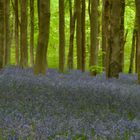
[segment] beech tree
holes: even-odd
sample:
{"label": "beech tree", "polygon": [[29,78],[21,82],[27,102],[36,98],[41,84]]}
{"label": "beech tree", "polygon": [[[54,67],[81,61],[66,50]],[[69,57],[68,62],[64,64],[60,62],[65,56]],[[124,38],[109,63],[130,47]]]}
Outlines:
{"label": "beech tree", "polygon": [[[120,67],[120,72],[123,72],[124,64],[124,51],[125,43],[126,39],[124,33],[125,31],[124,26],[124,22],[125,8],[125,0],[121,0],[120,4],[121,2],[120,9],[121,9],[120,14],[120,23],[121,21],[120,26],[120,47],[121,45],[120,52],[120,64],[121,62]],[[127,31],[126,34],[127,36]]]}
{"label": "beech tree", "polygon": [[138,82],[140,85],[140,1],[139,0],[135,0],[136,6],[136,12],[137,20],[138,34],[138,42],[137,55],[137,66],[138,78]]}
{"label": "beech tree", "polygon": [[134,60],[136,47],[137,33],[136,24],[137,24],[135,19],[134,30],[133,28],[132,42],[131,49],[130,60],[129,71],[127,72],[132,73],[133,71]]}
{"label": "beech tree", "polygon": [[21,0],[21,18],[20,33],[20,66],[24,68],[28,66],[28,54],[27,39],[27,11],[28,1],[26,0]]}
{"label": "beech tree", "polygon": [[0,0],[0,70],[3,66],[3,54],[4,50],[3,52],[4,46],[4,0]]}
{"label": "beech tree", "polygon": [[19,6],[19,1],[17,0],[15,0],[14,4],[12,3],[15,8],[14,11],[15,9],[15,27],[14,25],[15,29],[15,59],[16,65],[19,65],[19,24],[20,26],[19,19],[19,8],[18,4]]}
{"label": "beech tree", "polygon": [[10,64],[10,43],[11,45],[10,38],[11,40],[10,34],[11,36],[10,31],[10,1],[8,0],[4,0],[4,58],[3,65],[6,65]]}
{"label": "beech tree", "polygon": [[31,27],[30,32],[30,62],[32,67],[34,64],[34,0],[30,0],[30,27],[31,25],[30,29]]}
{"label": "beech tree", "polygon": [[60,72],[64,72],[65,64],[65,16],[64,15],[65,11],[64,8],[65,10],[64,5],[64,0],[59,0],[59,70]]}
{"label": "beech tree", "polygon": [[77,51],[77,69],[81,70],[82,66],[82,52],[81,41],[82,37],[81,30],[81,0],[76,0],[76,22],[77,20],[76,29],[76,37]]}
{"label": "beech tree", "polygon": [[81,50],[82,54],[81,58],[82,56],[81,60],[82,58],[81,62],[82,60],[81,64],[82,63],[81,69],[84,73],[85,69],[85,62],[86,58],[85,60],[85,54],[86,48],[85,47],[86,43],[85,40],[86,36],[84,35],[86,35],[85,30],[85,19],[86,5],[86,1],[84,0],[82,0],[82,6],[81,19],[81,31],[82,35],[81,40],[81,49],[82,51]]}
{"label": "beech tree", "polygon": [[119,76],[119,74],[121,66],[120,60],[121,44],[120,46],[121,40],[120,33],[121,21],[120,23],[121,19],[121,0],[116,0],[114,1],[110,1],[107,3],[109,8],[108,16],[110,21],[109,25],[106,27],[108,27],[107,40],[107,52],[106,69],[107,78],[115,77],[118,78]]}
{"label": "beech tree", "polygon": [[96,75],[97,60],[98,56],[98,0],[93,0],[95,1],[91,1],[91,5],[90,16],[90,67],[91,75]]}
{"label": "beech tree", "polygon": [[74,2],[74,11],[72,7],[72,2],[73,1],[69,0],[69,6],[70,20],[70,30],[69,45],[68,60],[68,69],[73,69],[74,62],[73,58],[74,56],[73,57],[74,51],[74,39],[75,29],[76,15],[76,0]]}
{"label": "beech tree", "polygon": [[47,65],[47,52],[49,40],[50,23],[50,0],[38,0],[38,4],[39,10],[38,9],[39,14],[38,12],[39,17],[38,15],[39,21],[39,34],[38,45],[36,53],[36,57],[34,69],[34,73],[37,74],[44,74],[46,73]]}

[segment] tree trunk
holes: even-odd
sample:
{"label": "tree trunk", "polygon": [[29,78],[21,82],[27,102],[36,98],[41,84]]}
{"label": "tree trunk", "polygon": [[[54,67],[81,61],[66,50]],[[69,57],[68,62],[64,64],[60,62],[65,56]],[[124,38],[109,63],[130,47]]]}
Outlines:
{"label": "tree trunk", "polygon": [[98,57],[98,22],[99,24],[98,19],[98,0],[93,0],[95,1],[91,1],[91,5],[90,20],[90,31],[91,29],[90,36],[90,69],[91,75],[96,75],[97,71],[96,72]]}
{"label": "tree trunk", "polygon": [[133,71],[134,55],[135,53],[136,39],[136,30],[134,28],[133,33],[132,42],[131,53],[130,60],[129,73],[132,73]]}
{"label": "tree trunk", "polygon": [[64,5],[64,0],[59,0],[59,70],[60,72],[64,72],[65,64],[65,14],[64,16],[65,11],[64,8],[65,10]]}
{"label": "tree trunk", "polygon": [[120,42],[121,47],[120,54],[120,64],[121,62],[120,68],[120,72],[123,72],[124,64],[124,50],[125,44],[124,31],[124,23],[125,9],[125,0],[121,0],[121,17],[120,30],[120,37],[121,41]]}
{"label": "tree trunk", "polygon": [[138,34],[138,42],[137,55],[137,66],[138,78],[138,82],[140,85],[140,1],[139,0],[135,0],[136,4],[136,10],[137,20]]}
{"label": "tree trunk", "polygon": [[5,12],[4,17],[4,60],[3,64],[4,66],[10,64],[10,43],[11,45],[10,38],[11,40],[10,35],[10,1],[8,0],[4,0],[4,14]]}
{"label": "tree trunk", "polygon": [[74,12],[71,11],[73,11],[72,8],[72,2],[73,1],[69,0],[69,5],[70,19],[70,35],[69,46],[68,61],[68,69],[73,69],[73,58],[74,44],[73,45],[74,41],[74,37],[75,29],[76,13],[76,8],[74,3]]}
{"label": "tree trunk", "polygon": [[82,71],[83,73],[85,70],[85,59],[86,61],[85,56],[86,58],[85,53],[86,50],[85,45],[86,45],[85,38],[86,38],[85,33],[85,16],[86,4],[85,0],[82,0],[82,7],[81,20],[81,31],[82,35],[81,40],[82,45],[81,43],[82,55],[82,61],[81,59],[82,63],[82,67],[81,65]]}
{"label": "tree trunk", "polygon": [[4,0],[0,0],[0,70],[3,66],[3,59],[4,45]]}
{"label": "tree trunk", "polygon": [[30,35],[30,61],[32,67],[34,64],[34,0],[30,0],[30,22],[31,26]]}
{"label": "tree trunk", "polygon": [[27,4],[27,0],[21,0],[21,22],[20,31],[21,35],[20,42],[20,48],[21,46],[20,51],[20,65],[23,69],[24,68],[28,66],[28,54],[27,39],[27,6],[28,6]]}
{"label": "tree trunk", "polygon": [[34,72],[36,74],[44,74],[46,73],[47,63],[47,51],[49,40],[50,24],[50,0],[40,0],[38,1],[39,3],[39,15],[38,13],[39,17],[39,36],[38,45],[36,53],[36,59],[35,63]]}
{"label": "tree trunk", "polygon": [[120,42],[121,44],[120,32],[121,10],[121,0],[116,0],[114,1],[110,1],[109,6],[110,11],[109,14],[110,24],[108,25],[107,44],[107,63],[106,67],[107,71],[106,69],[107,78],[109,78],[113,77],[118,78],[119,76],[120,69],[121,65],[120,60],[120,55],[121,47]]}
{"label": "tree trunk", "polygon": [[81,41],[82,37],[81,30],[81,0],[76,0],[76,16],[77,22],[76,33],[76,37],[77,51],[77,69],[81,70],[82,68],[82,52]]}
{"label": "tree trunk", "polygon": [[103,0],[102,8],[103,6],[102,13],[102,56],[103,70],[107,69],[106,68],[106,54],[107,44],[107,40],[108,30],[107,30],[109,23],[109,15],[110,17],[109,12],[109,8],[110,4],[109,6],[109,0]]}
{"label": "tree trunk", "polygon": [[14,3],[15,7],[15,10],[14,8],[15,12],[15,59],[16,65],[19,65],[19,11],[18,4],[19,4],[18,0],[15,0],[15,5]]}

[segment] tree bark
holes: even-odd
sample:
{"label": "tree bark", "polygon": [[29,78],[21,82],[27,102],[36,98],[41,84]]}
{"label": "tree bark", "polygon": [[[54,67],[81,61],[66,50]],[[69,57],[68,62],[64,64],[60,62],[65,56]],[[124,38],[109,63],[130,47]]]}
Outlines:
{"label": "tree bark", "polygon": [[14,3],[15,7],[15,10],[14,8],[15,12],[15,59],[16,65],[19,65],[19,9],[18,4],[19,4],[18,0],[15,0],[15,5]]}
{"label": "tree bark", "polygon": [[81,41],[82,37],[81,30],[81,0],[76,0],[76,17],[77,21],[76,32],[76,37],[77,51],[77,69],[80,70],[82,69],[82,52]]}
{"label": "tree bark", "polygon": [[90,69],[91,69],[90,71],[91,75],[96,75],[97,71],[96,70],[98,58],[98,22],[99,24],[98,19],[98,0],[96,0],[92,1],[94,0],[91,1],[91,5],[90,20]]}
{"label": "tree bark", "polygon": [[125,40],[124,36],[125,38],[124,33],[124,23],[125,9],[125,0],[121,0],[121,17],[120,30],[120,41],[121,39],[120,43],[121,47],[120,54],[120,64],[121,62],[120,68],[120,72],[123,72],[124,66],[124,50],[125,44]]}
{"label": "tree bark", "polygon": [[107,71],[106,67],[106,63],[107,59],[106,58],[107,52],[106,48],[107,50],[107,42],[108,44],[107,40],[108,32],[108,27],[110,23],[109,22],[109,15],[110,17],[109,11],[110,13],[109,8],[110,8],[109,5],[110,7],[109,0],[103,0],[102,8],[103,6],[102,13],[102,58],[103,70],[105,70],[106,69]]}
{"label": "tree bark", "polygon": [[137,66],[138,78],[138,82],[140,85],[140,1],[139,0],[135,0],[136,6],[136,12],[137,20],[138,34],[138,41],[137,54]]}
{"label": "tree bark", "polygon": [[28,66],[28,54],[27,39],[27,0],[21,0],[21,22],[20,31],[21,35],[20,40],[20,48],[21,46],[20,51],[20,65],[23,69],[24,68]]}
{"label": "tree bark", "polygon": [[39,34],[38,45],[36,53],[36,57],[34,69],[34,73],[37,74],[44,74],[46,73],[47,65],[47,52],[49,40],[50,24],[50,0],[40,0],[38,1],[39,7],[39,15],[38,13],[39,17]]}
{"label": "tree bark", "polygon": [[[72,2],[73,1],[69,0],[69,5],[70,19],[70,34],[69,45],[68,60],[68,69],[73,69],[73,64],[74,66],[73,62],[73,58],[74,44],[74,38],[75,28],[76,14],[76,7],[75,6],[77,5],[74,4],[74,10],[72,10]],[[74,3],[77,1],[75,0],[75,2]]]}
{"label": "tree bark", "polygon": [[132,42],[131,53],[130,60],[129,73],[132,73],[133,71],[134,55],[135,54],[136,42],[136,29],[133,30]]}
{"label": "tree bark", "polygon": [[109,18],[110,22],[108,26],[107,41],[107,57],[106,74],[107,78],[109,78],[113,77],[117,78],[119,77],[120,67],[121,67],[120,58],[121,44],[120,46],[121,41],[120,34],[120,27],[121,21],[120,23],[121,19],[120,20],[121,16],[121,0],[116,0],[114,1],[109,1]]}
{"label": "tree bark", "polygon": [[0,0],[0,70],[3,66],[3,59],[4,45],[4,0]]}
{"label": "tree bark", "polygon": [[10,35],[10,1],[8,0],[4,0],[4,60],[3,64],[4,66],[10,64],[10,43],[11,45],[10,38],[11,40]]}
{"label": "tree bark", "polygon": [[30,0],[30,23],[31,27],[30,32],[30,63],[32,67],[34,64],[34,0]]}
{"label": "tree bark", "polygon": [[82,45],[81,43],[82,55],[82,61],[81,59],[82,63],[82,67],[81,65],[82,71],[83,73],[85,70],[85,65],[86,61],[85,63],[86,59],[85,57],[87,56],[85,56],[86,46],[85,47],[86,43],[86,39],[85,41],[86,36],[85,29],[85,16],[86,4],[85,0],[82,0],[82,6],[81,19],[81,31],[82,35],[81,40]]}
{"label": "tree bark", "polygon": [[65,14],[64,16],[65,11],[64,8],[65,10],[64,5],[64,0],[59,0],[59,70],[60,72],[64,72],[65,64]]}

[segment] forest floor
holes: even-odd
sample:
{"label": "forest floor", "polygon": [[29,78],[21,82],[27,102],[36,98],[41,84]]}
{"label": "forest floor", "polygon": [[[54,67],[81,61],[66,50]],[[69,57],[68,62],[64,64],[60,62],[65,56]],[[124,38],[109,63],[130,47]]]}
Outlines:
{"label": "forest floor", "polygon": [[45,76],[40,75],[38,76],[34,76],[32,69],[22,69],[15,67],[8,67],[0,71],[0,140],[20,140],[24,139],[31,140],[76,140],[140,140],[140,86],[136,84],[137,76],[133,75],[121,74],[119,79],[114,79],[106,80],[104,74],[94,77],[90,77],[88,72],[83,74],[79,71],[75,70],[65,74],[58,73],[57,70],[49,69]]}

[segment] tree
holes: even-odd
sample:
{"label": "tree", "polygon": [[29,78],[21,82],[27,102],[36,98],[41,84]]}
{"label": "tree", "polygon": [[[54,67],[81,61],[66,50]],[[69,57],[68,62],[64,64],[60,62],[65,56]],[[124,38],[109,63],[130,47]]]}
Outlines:
{"label": "tree", "polygon": [[135,27],[133,31],[132,42],[131,51],[130,60],[129,73],[132,73],[133,71],[133,66],[134,58],[135,54],[134,56],[135,52],[136,44],[136,30]]}
{"label": "tree", "polygon": [[30,22],[31,26],[30,35],[30,61],[32,67],[34,64],[34,0],[30,0]]}
{"label": "tree", "polygon": [[15,10],[15,59],[16,65],[19,65],[19,5],[18,7],[19,3],[18,0],[15,0],[15,4],[13,6],[15,7],[14,12]]}
{"label": "tree", "polygon": [[120,43],[121,47],[120,52],[120,72],[123,72],[124,64],[124,52],[125,42],[124,27],[124,22],[125,8],[125,0],[121,0],[121,6],[120,19],[120,23],[121,21],[120,26]]}
{"label": "tree", "polygon": [[76,37],[77,51],[77,69],[81,70],[82,68],[82,52],[81,41],[82,37],[81,30],[81,0],[76,0],[76,18],[77,22],[76,31]]}
{"label": "tree", "polygon": [[65,10],[64,5],[64,0],[59,0],[59,70],[60,72],[64,72],[65,64],[65,14],[64,16],[65,11],[64,8]]}
{"label": "tree", "polygon": [[72,2],[73,1],[69,0],[69,6],[70,20],[70,34],[69,45],[68,60],[68,69],[73,69],[73,57],[74,43],[74,38],[75,28],[76,14],[76,6],[75,8],[76,4],[75,5],[76,1],[76,0],[74,2],[74,10],[72,10]]}
{"label": "tree", "polygon": [[121,67],[120,58],[121,47],[120,43],[121,43],[120,33],[121,21],[120,23],[121,19],[121,0],[116,0],[114,1],[110,1],[108,2],[109,10],[108,16],[110,21],[109,25],[108,25],[107,42],[107,54],[106,58],[107,57],[106,73],[107,78],[109,78],[113,77],[117,78],[119,77],[120,67]]}
{"label": "tree", "polygon": [[[137,19],[135,14],[135,22],[132,36],[132,42],[131,49],[130,60],[129,71],[127,72],[132,73],[133,72],[133,68],[134,62],[135,52],[137,51],[136,47],[137,41],[137,22],[136,18]],[[137,52],[136,54],[136,59],[137,57]],[[137,68],[137,63],[136,66]]]}
{"label": "tree", "polygon": [[10,1],[8,0],[4,0],[4,58],[3,65],[6,65],[10,64],[10,43],[11,45],[10,38]]}
{"label": "tree", "polygon": [[85,15],[86,5],[86,1],[84,0],[82,0],[82,6],[81,19],[81,31],[82,35],[81,40],[81,48],[82,52],[81,50],[82,54],[82,58],[81,62],[82,60],[82,64],[81,68],[84,73],[85,69],[85,48],[86,50],[85,46],[86,42],[85,44],[85,36],[86,38],[85,33]]}
{"label": "tree", "polygon": [[98,0],[93,0],[95,1],[91,1],[91,5],[90,16],[90,69],[91,75],[96,75],[97,57],[98,59]]}
{"label": "tree", "polygon": [[38,0],[39,14],[38,12],[39,18],[39,34],[38,45],[36,53],[36,57],[34,69],[34,73],[37,74],[44,74],[46,73],[47,63],[47,52],[49,40],[50,24],[50,0]]}
{"label": "tree", "polygon": [[136,12],[137,20],[138,34],[138,42],[137,55],[137,66],[138,78],[138,82],[140,85],[140,1],[139,0],[135,0],[136,6]]}
{"label": "tree", "polygon": [[3,52],[4,46],[4,0],[0,0],[0,70],[3,66],[3,54],[4,50]]}
{"label": "tree", "polygon": [[28,4],[27,6],[28,1],[26,0],[21,0],[21,19],[20,34],[21,34],[20,41],[20,48],[21,46],[20,51],[20,66],[24,68],[28,66],[28,54],[27,39],[27,8]]}

